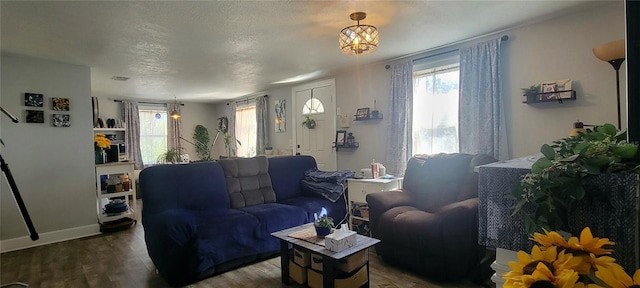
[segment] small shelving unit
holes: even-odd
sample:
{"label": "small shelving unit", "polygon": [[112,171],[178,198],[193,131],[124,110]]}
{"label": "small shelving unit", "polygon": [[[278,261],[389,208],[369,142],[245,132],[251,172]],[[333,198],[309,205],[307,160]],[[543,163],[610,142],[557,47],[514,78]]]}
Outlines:
{"label": "small shelving unit", "polygon": [[548,92],[532,93],[528,93],[523,95],[526,99],[521,103],[531,104],[536,103],[553,102],[557,102],[561,104],[566,100],[576,100],[576,90],[563,90],[561,91]]}
{"label": "small shelving unit", "polygon": [[379,120],[383,119],[383,115],[382,113],[378,113],[375,117],[373,114],[370,114],[365,117],[354,115],[355,118],[354,121],[366,121],[375,120]]}
{"label": "small shelving unit", "polygon": [[[95,165],[96,181],[96,191],[97,213],[99,224],[110,221],[114,221],[126,217],[135,219],[134,213],[137,208],[136,203],[136,194],[135,185],[130,184],[129,190],[120,192],[109,193],[105,190],[102,189],[101,180],[101,176],[106,175],[107,178],[112,175],[128,175],[130,179],[133,179],[134,166],[132,162],[112,162],[114,163],[98,164]],[[104,210],[105,205],[109,203],[111,198],[119,198],[124,196],[124,201],[127,203],[128,209],[127,211],[115,214],[107,214]]]}

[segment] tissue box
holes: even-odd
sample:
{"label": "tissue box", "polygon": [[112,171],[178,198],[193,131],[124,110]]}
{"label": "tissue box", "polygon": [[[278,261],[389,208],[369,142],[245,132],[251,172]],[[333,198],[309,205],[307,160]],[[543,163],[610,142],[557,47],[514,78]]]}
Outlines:
{"label": "tissue box", "polygon": [[344,250],[355,245],[357,237],[356,232],[348,230],[347,231],[339,230],[335,230],[335,232],[326,236],[325,237],[325,248],[331,251],[335,252],[339,252]]}

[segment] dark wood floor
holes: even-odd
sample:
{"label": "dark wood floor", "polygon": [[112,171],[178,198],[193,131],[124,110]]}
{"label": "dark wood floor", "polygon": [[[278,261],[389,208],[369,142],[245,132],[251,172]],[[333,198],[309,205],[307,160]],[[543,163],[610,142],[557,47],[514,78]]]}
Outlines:
{"label": "dark wood floor", "polygon": [[[33,287],[169,287],[163,279],[155,273],[155,268],[146,251],[142,224],[139,222],[135,227],[125,231],[73,240],[0,254],[0,285],[18,281],[26,283]],[[280,258],[275,258],[215,276],[189,286],[190,287],[287,287],[280,283]],[[382,261],[372,250],[370,254],[371,288],[393,288],[416,287],[435,288],[448,287],[482,287],[469,282],[453,283],[436,283],[419,276],[391,267]],[[289,287],[300,287],[293,285]]]}

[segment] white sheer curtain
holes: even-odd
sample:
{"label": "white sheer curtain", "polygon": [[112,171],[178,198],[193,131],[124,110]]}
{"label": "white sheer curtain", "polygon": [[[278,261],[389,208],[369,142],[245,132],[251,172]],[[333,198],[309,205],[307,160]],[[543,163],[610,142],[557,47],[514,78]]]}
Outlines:
{"label": "white sheer curtain", "polygon": [[252,157],[256,155],[257,149],[256,150],[257,139],[256,114],[257,116],[256,107],[256,103],[250,103],[252,104],[239,105],[236,110],[235,124],[236,128],[236,139],[240,142],[237,147],[237,157]]}
{"label": "white sheer curtain", "polygon": [[399,176],[403,175],[412,150],[412,128],[413,80],[413,67],[412,60],[405,60],[393,65],[392,64],[391,73],[390,114],[389,133],[386,154],[386,163],[387,173]]}
{"label": "white sheer curtain", "polygon": [[504,161],[509,158],[506,131],[506,123],[501,92],[500,57],[500,47],[502,40],[498,38],[469,47],[460,48],[460,96],[459,127],[460,152],[472,154],[487,154]]}
{"label": "white sheer curtain", "polygon": [[228,135],[228,144],[231,151],[230,155],[227,155],[227,149],[225,146],[225,156],[232,157],[236,155],[234,151],[237,151],[236,124],[236,114],[237,104],[234,100],[228,105],[229,111],[229,115],[228,122],[229,120]]}
{"label": "white sheer curtain", "polygon": [[[167,122],[168,120],[167,127],[167,143],[169,149],[176,149],[182,154],[180,139],[179,137],[182,135],[182,117],[175,119],[171,117],[167,117]],[[175,110],[181,115],[180,104],[176,103],[171,103],[167,105],[168,107],[167,111],[171,112]]]}
{"label": "white sheer curtain", "polygon": [[140,122],[137,102],[127,101],[122,101],[122,113],[126,127],[125,140],[127,158],[134,163],[134,169],[139,170],[143,169],[144,165],[140,148]]}
{"label": "white sheer curtain", "polygon": [[269,118],[268,113],[267,96],[262,97],[256,97],[256,122],[257,126],[256,133],[257,135],[256,152],[257,155],[261,155],[265,153],[265,148],[269,145],[268,130],[268,120]]}

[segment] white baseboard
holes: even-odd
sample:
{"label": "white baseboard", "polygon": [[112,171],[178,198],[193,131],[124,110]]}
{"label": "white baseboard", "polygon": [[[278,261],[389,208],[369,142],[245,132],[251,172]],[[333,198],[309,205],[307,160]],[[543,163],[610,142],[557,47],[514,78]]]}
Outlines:
{"label": "white baseboard", "polygon": [[98,224],[77,227],[39,234],[39,239],[33,242],[30,237],[27,236],[4,240],[0,241],[0,253],[3,253],[18,250],[60,242],[100,234],[100,228]]}

